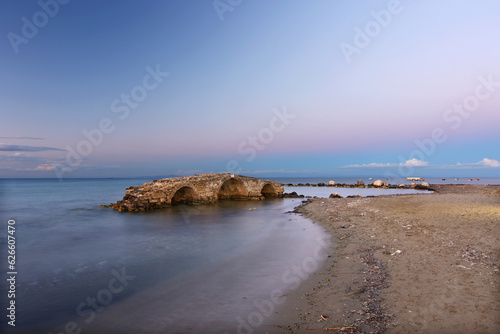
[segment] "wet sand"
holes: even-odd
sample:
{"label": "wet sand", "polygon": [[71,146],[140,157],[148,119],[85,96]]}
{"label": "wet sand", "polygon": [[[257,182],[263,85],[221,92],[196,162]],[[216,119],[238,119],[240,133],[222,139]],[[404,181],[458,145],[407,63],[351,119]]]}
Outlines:
{"label": "wet sand", "polygon": [[288,295],[286,306],[270,319],[277,332],[291,333],[500,333],[500,186],[458,185],[434,185],[435,193],[416,195],[395,195],[370,198],[315,199],[295,209],[320,224],[333,236],[334,246],[324,265],[296,290]]}

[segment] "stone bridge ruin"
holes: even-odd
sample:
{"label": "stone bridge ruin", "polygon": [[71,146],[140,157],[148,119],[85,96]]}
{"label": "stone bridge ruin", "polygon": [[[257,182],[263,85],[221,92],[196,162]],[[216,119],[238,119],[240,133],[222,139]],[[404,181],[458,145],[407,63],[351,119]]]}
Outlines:
{"label": "stone bridge ruin", "polygon": [[273,198],[282,197],[284,190],[281,184],[277,182],[250,177],[227,173],[215,173],[211,174],[205,174],[183,177],[167,178],[146,183],[140,186],[127,187],[125,196],[122,200],[110,205],[113,208],[119,211],[144,211],[163,208],[179,204],[204,204],[216,202],[218,200],[261,200],[267,198]]}

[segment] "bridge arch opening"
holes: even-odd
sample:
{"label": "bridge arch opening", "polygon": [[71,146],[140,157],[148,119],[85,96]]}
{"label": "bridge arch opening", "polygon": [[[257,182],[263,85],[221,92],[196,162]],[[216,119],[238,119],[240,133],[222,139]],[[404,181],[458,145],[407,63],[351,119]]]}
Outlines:
{"label": "bridge arch opening", "polygon": [[221,186],[218,193],[218,199],[222,200],[227,199],[248,199],[248,191],[246,187],[241,180],[236,179],[232,178],[224,182]]}
{"label": "bridge arch opening", "polygon": [[270,183],[264,185],[261,191],[262,196],[266,198],[268,198],[277,197],[278,195],[277,191],[275,189]]}
{"label": "bridge arch opening", "polygon": [[197,198],[196,192],[195,192],[193,188],[186,186],[184,186],[177,190],[173,196],[171,202],[171,204],[190,204],[195,202]]}

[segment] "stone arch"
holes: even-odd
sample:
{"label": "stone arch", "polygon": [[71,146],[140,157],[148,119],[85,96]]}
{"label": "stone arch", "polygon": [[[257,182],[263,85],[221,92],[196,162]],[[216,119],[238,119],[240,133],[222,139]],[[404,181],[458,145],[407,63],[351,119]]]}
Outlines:
{"label": "stone arch", "polygon": [[218,191],[217,198],[221,200],[228,199],[248,199],[249,195],[248,190],[244,183],[240,179],[234,178],[229,178],[223,182]]}
{"label": "stone arch", "polygon": [[274,187],[269,183],[267,183],[262,187],[261,192],[262,196],[266,198],[277,197],[278,195],[278,194]]}
{"label": "stone arch", "polygon": [[182,186],[175,191],[171,199],[171,203],[172,205],[179,204],[190,204],[196,202],[198,198],[196,191],[191,187],[187,186]]}

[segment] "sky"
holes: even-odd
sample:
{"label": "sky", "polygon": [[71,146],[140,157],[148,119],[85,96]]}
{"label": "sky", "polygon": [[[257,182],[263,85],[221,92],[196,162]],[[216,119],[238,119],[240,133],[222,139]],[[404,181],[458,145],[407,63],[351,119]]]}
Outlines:
{"label": "sky", "polygon": [[228,172],[257,176],[441,176],[500,177],[500,20],[500,2],[494,0],[477,2],[457,0],[326,1],[204,0],[137,1],[53,0],[27,1],[3,0],[0,6],[0,154],[0,178],[21,177],[128,177],[156,175],[188,175],[209,172]]}

